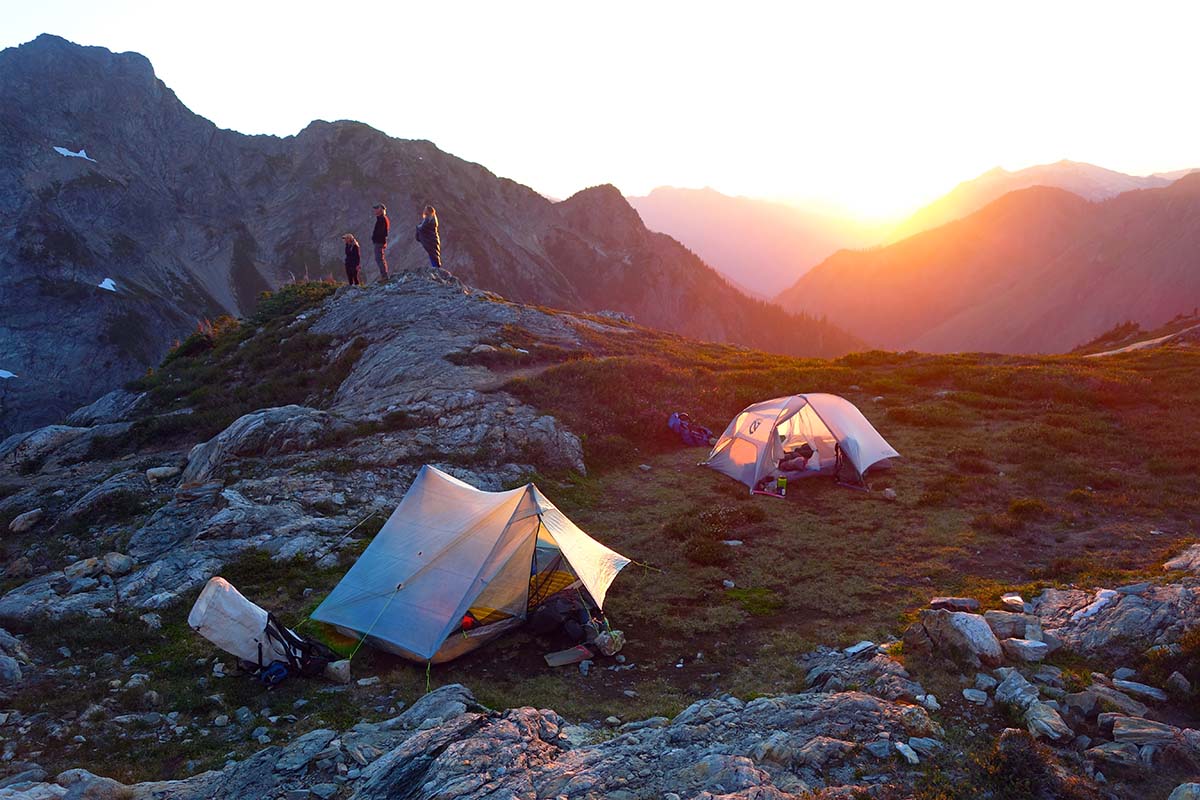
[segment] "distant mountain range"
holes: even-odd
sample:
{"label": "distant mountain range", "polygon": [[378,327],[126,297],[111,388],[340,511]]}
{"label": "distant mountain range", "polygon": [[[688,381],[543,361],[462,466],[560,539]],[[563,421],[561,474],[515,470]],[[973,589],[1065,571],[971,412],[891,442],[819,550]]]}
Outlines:
{"label": "distant mountain range", "polygon": [[895,241],[966,216],[1008,193],[1033,186],[1058,187],[1091,201],[1105,200],[1128,191],[1163,187],[1193,171],[1188,169],[1142,176],[1134,176],[1085,163],[1062,160],[1051,164],[1039,165],[1015,171],[1010,171],[997,167],[971,180],[961,183],[947,194],[916,212],[889,234],[888,241]]}
{"label": "distant mountain range", "polygon": [[800,278],[777,298],[786,308],[827,314],[878,348],[933,351],[1065,352],[1128,320],[1151,329],[1200,304],[1200,174],[1189,174],[1164,187],[1129,191],[1095,203],[1061,188],[1038,186],[1010,192],[965,217],[878,249],[839,252]]}
{"label": "distant mountain range", "polygon": [[838,250],[868,246],[879,242],[886,234],[886,228],[818,212],[787,204],[746,197],[732,197],[709,188],[699,189],[659,187],[646,196],[627,198],[649,228],[671,235],[696,252],[703,260],[744,290],[765,297],[773,296],[794,282],[800,275]]}
{"label": "distant mountain range", "polygon": [[789,204],[727,195],[710,188],[698,189],[659,187],[646,196],[627,198],[649,227],[675,237],[745,292],[765,297],[775,296],[819,263],[841,249],[858,249],[900,240],[966,216],[1010,192],[1034,186],[1056,187],[1093,201],[1104,200],[1130,190],[1164,187],[1194,170],[1133,176],[1085,163],[1065,160],[1014,171],[998,167],[960,185],[899,224],[866,223]]}
{"label": "distant mountain range", "polygon": [[[78,45],[45,34],[22,46],[0,51],[0,435],[50,421],[157,364],[172,342],[189,334],[202,318],[250,312],[259,293],[297,277],[343,276],[341,233],[354,232],[369,251],[372,202],[386,202],[393,224],[389,256],[393,271],[424,268],[427,263],[411,232],[420,208],[431,201],[439,209],[445,266],[468,283],[515,299],[574,310],[626,312],[644,324],[703,339],[731,342],[789,354],[832,356],[857,348],[861,342],[825,321],[791,314],[743,295],[673,238],[647,230],[635,210],[610,186],[593,187],[559,203],[424,142],[393,139],[359,122],[314,122],[294,137],[250,136],[219,128],[186,108],[141,55]],[[364,251],[363,276],[375,275],[369,254]]]}

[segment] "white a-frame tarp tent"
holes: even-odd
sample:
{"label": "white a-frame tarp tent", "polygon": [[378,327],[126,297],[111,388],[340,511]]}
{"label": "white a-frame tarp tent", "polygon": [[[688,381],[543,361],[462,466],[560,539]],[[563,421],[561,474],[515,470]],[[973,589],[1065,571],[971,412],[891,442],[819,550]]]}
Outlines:
{"label": "white a-frame tarp tent", "polygon": [[[402,501],[361,556],[311,617],[369,639],[375,646],[418,661],[447,662],[521,623],[531,608],[552,592],[578,584],[601,609],[611,582],[629,560],[591,538],[560,512],[532,483],[516,490],[484,492],[431,466],[423,466]],[[463,631],[462,620],[469,611],[481,625]]]}
{"label": "white a-frame tarp tent", "polygon": [[815,450],[807,469],[815,472],[832,470],[837,460],[837,449],[840,445],[843,458],[852,465],[860,477],[871,467],[887,459],[899,457],[899,453],[886,442],[855,405],[837,395],[814,393],[777,398],[748,406],[731,421],[703,464],[730,476],[754,489],[765,478],[777,474],[779,462],[787,451],[807,443]]}

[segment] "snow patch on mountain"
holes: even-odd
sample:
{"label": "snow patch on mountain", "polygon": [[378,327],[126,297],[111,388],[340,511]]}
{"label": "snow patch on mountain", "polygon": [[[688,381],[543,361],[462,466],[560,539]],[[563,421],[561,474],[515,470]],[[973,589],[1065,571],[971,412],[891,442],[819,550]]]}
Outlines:
{"label": "snow patch on mountain", "polygon": [[65,157],[70,157],[81,158],[94,163],[98,163],[96,160],[88,156],[84,148],[77,152],[74,152],[66,148],[55,146],[53,148],[56,152]]}

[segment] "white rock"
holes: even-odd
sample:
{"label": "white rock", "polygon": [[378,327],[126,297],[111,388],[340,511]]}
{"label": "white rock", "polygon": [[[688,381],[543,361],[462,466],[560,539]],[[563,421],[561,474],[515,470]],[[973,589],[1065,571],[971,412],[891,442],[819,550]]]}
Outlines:
{"label": "white rock", "polygon": [[916,765],[920,763],[920,760],[916,752],[906,743],[897,741],[894,745],[896,749],[906,760],[910,765]]}
{"label": "white rock", "polygon": [[145,473],[146,477],[149,481],[154,482],[170,479],[180,474],[182,470],[177,466],[160,466],[147,469]]}
{"label": "white rock", "polygon": [[844,649],[843,653],[847,655],[853,656],[875,647],[876,645],[872,642],[868,640],[864,640]]}
{"label": "white rock", "polygon": [[1178,786],[1174,789],[1167,800],[1200,800],[1200,783],[1185,783]]}
{"label": "white rock", "polygon": [[1008,610],[1019,613],[1023,613],[1025,609],[1024,601],[1020,594],[1014,593],[1006,593],[1001,596],[1001,604]]}
{"label": "white rock", "polygon": [[23,513],[12,519],[8,527],[10,532],[15,533],[23,533],[32,529],[42,518],[44,514],[44,510],[39,507]]}
{"label": "white rock", "polygon": [[1001,642],[1005,655],[1011,659],[1027,662],[1036,662],[1044,659],[1050,648],[1043,642],[1026,639],[1009,638]]}

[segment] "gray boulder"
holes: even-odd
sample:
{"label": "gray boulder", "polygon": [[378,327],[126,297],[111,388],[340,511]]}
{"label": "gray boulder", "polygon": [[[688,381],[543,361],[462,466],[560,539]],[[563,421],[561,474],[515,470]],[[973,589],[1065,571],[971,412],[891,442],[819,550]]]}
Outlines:
{"label": "gray boulder", "polygon": [[235,458],[257,457],[316,449],[336,432],[350,426],[328,412],[297,405],[291,405],[274,408],[263,409],[240,417],[215,437],[193,449],[181,478],[182,484],[201,483],[218,474],[227,462]]}
{"label": "gray boulder", "polygon": [[1055,741],[1065,741],[1074,737],[1074,732],[1065,722],[1054,708],[1043,702],[1033,702],[1025,710],[1024,719],[1031,735],[1040,738],[1045,738]]}
{"label": "gray boulder", "polygon": [[1045,657],[1049,648],[1045,643],[1021,638],[1012,638],[1002,640],[1001,644],[1004,654],[1011,660],[1022,662],[1039,662]]}
{"label": "gray boulder", "polygon": [[1038,701],[1039,697],[1038,689],[1018,672],[1014,670],[1009,672],[996,688],[995,697],[997,702],[1024,710]]}
{"label": "gray boulder", "polygon": [[1128,694],[1146,698],[1160,702],[1164,702],[1168,699],[1166,693],[1160,689],[1138,682],[1130,680],[1113,680],[1113,687]]}
{"label": "gray boulder", "polygon": [[1117,715],[1112,719],[1113,741],[1141,746],[1150,745],[1161,747],[1171,745],[1182,741],[1181,731],[1173,726],[1163,723],[1153,721],[1138,717]]}
{"label": "gray boulder", "polygon": [[40,522],[44,514],[44,510],[39,507],[23,513],[12,519],[9,525],[9,531],[18,534],[27,532]]}
{"label": "gray boulder", "polygon": [[60,514],[55,524],[59,529],[76,521],[88,523],[99,514],[105,513],[116,503],[122,504],[122,510],[134,508],[145,502],[151,497],[149,485],[144,475],[138,470],[126,470],[108,478],[79,498]]}
{"label": "gray boulder", "polygon": [[50,425],[22,433],[14,434],[0,442],[0,469],[7,469],[14,472],[27,472],[34,471],[56,450],[71,441],[87,434],[89,428],[64,425]]}
{"label": "gray boulder", "polygon": [[976,668],[982,665],[997,666],[1002,662],[1003,654],[1000,643],[983,617],[976,614],[938,610],[922,610],[918,620],[903,634],[906,648],[944,656]]}
{"label": "gray boulder", "polygon": [[67,417],[66,422],[70,426],[89,427],[109,423],[123,422],[131,418],[146,397],[145,393],[132,393],[122,389],[118,389],[105,394],[93,402],[76,410]]}

